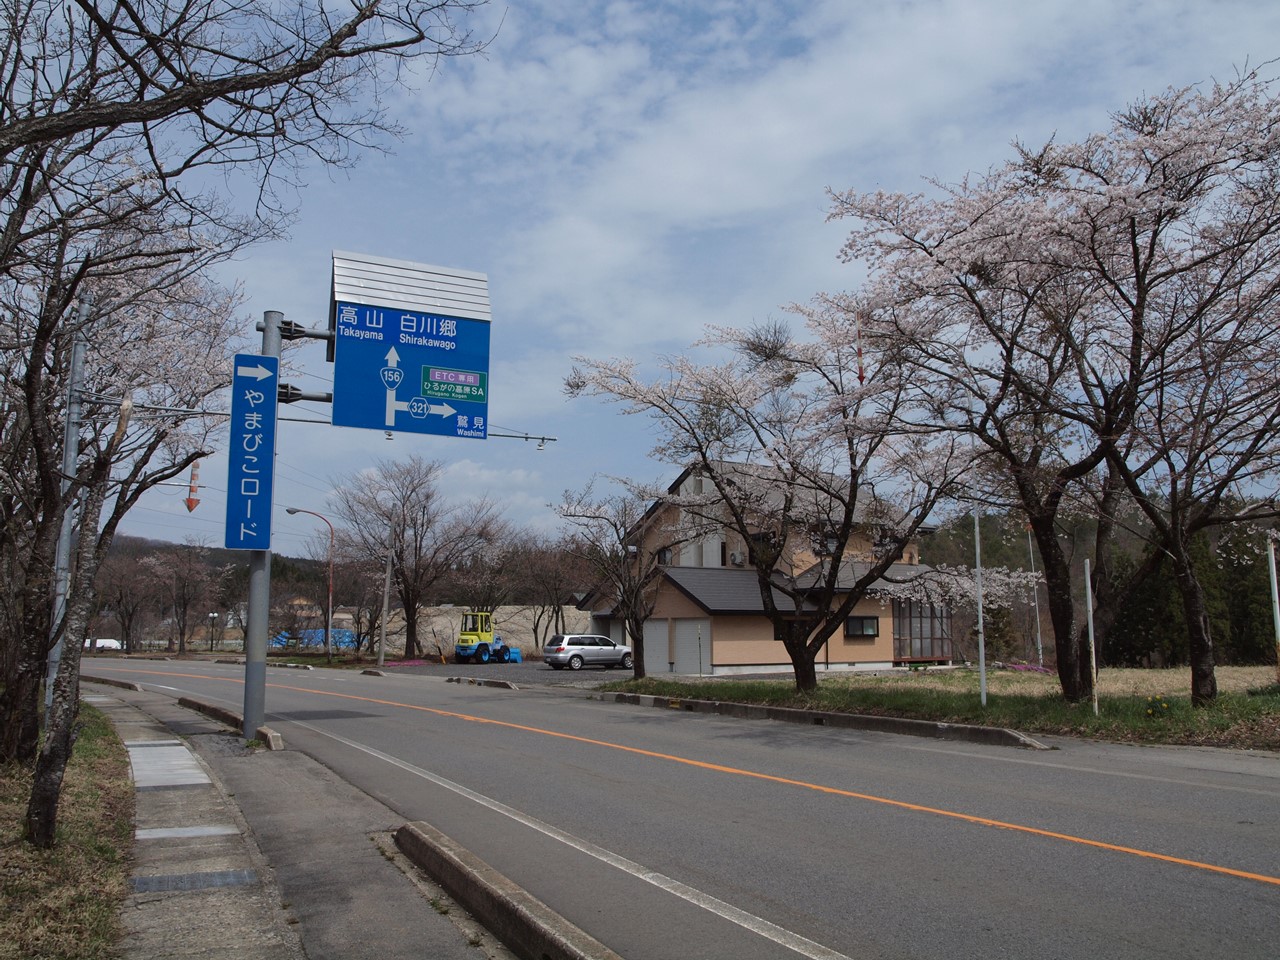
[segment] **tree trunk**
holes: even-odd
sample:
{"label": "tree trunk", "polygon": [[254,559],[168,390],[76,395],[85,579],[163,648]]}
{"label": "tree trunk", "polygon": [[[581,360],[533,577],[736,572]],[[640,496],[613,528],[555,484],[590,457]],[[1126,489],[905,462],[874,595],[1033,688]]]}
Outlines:
{"label": "tree trunk", "polygon": [[800,621],[787,620],[781,623],[774,619],[775,636],[782,640],[792,663],[795,679],[796,690],[800,693],[813,693],[817,688],[817,682],[814,651],[810,650],[808,643],[808,635],[812,626],[808,620]]}
{"label": "tree trunk", "polygon": [[1193,569],[1189,555],[1183,548],[1172,551],[1176,580],[1182,597],[1184,614],[1189,634],[1189,656],[1191,668],[1191,697],[1193,706],[1201,707],[1210,705],[1216,700],[1217,692],[1215,669],[1215,658],[1210,621],[1203,589]]}
{"label": "tree trunk", "polygon": [[636,620],[628,619],[626,623],[627,631],[630,638],[634,657],[633,668],[633,675],[636,680],[646,677],[644,647],[644,620]]}
{"label": "tree trunk", "polygon": [[1043,564],[1042,572],[1046,585],[1047,600],[1054,637],[1054,644],[1058,675],[1064,698],[1069,702],[1082,702],[1092,696],[1092,671],[1087,657],[1082,655],[1082,642],[1075,632],[1074,607],[1070,567],[1058,541],[1052,519],[1033,517],[1031,522]]}
{"label": "tree trunk", "polygon": [[52,541],[45,550],[44,534],[37,530],[37,548],[41,554],[31,559],[25,583],[13,586],[18,595],[22,613],[12,621],[19,636],[7,638],[13,647],[12,661],[6,663],[7,671],[0,692],[0,762],[27,763],[35,757],[39,746],[39,727],[42,710],[41,689],[47,669],[47,659],[50,648],[52,579],[49,575],[54,566],[54,547]]}
{"label": "tree trunk", "polygon": [[798,657],[793,652],[792,661],[795,676],[795,681],[797,692],[802,693],[813,693],[817,688],[816,668],[814,660],[806,653]]}
{"label": "tree trunk", "polygon": [[[74,748],[79,701],[79,684],[82,647],[81,643],[65,642],[59,662],[44,741],[37,759],[26,817],[26,835],[29,842],[42,849],[52,848],[56,839],[57,811],[64,774]],[[93,586],[97,565],[92,537],[84,537],[76,559],[76,574],[70,586],[65,637],[79,637],[85,633],[93,600]],[[82,529],[95,530],[97,526],[102,504],[102,482],[88,494],[82,520]]]}
{"label": "tree trunk", "polygon": [[94,602],[94,584],[101,559],[110,545],[110,528],[99,537],[91,535],[98,530],[114,451],[124,437],[132,406],[127,397],[122,406],[115,434],[98,456],[86,481],[82,513],[79,523],[81,534],[73,562],[75,573],[69,585],[63,633],[65,640],[57,672],[44,743],[37,758],[26,821],[27,839],[37,847],[49,849],[56,840],[57,810],[63,777],[75,742],[75,723],[78,712],[80,667],[82,648],[79,638],[84,637]]}
{"label": "tree trunk", "polygon": [[48,728],[37,761],[26,817],[26,838],[34,846],[44,849],[52,848],[56,839],[57,811],[63,777],[74,746],[77,715],[80,649],[77,644],[65,645],[56,681]]}
{"label": "tree trunk", "polygon": [[422,650],[418,641],[418,628],[416,607],[411,608],[406,605],[405,612],[405,641],[404,656],[405,660],[422,658]]}
{"label": "tree trunk", "polygon": [[35,756],[39,740],[40,692],[42,678],[46,669],[44,656],[37,659],[30,655],[29,642],[21,642],[18,654],[19,659],[15,672],[0,695],[0,763],[26,763]]}

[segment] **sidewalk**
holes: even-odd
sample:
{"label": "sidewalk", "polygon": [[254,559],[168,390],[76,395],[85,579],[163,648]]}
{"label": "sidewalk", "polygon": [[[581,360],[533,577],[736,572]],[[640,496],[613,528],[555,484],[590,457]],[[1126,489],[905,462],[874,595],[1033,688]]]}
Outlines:
{"label": "sidewalk", "polygon": [[444,914],[432,905],[449,902],[443,891],[412,868],[390,837],[402,823],[391,811],[299,752],[249,751],[236,732],[161,695],[86,683],[81,696],[108,716],[128,750],[136,788],[134,890],[122,907],[127,937],[120,947],[126,958],[196,958],[200,960],[393,960],[400,957],[428,957],[440,960],[510,960],[513,955],[455,904]]}

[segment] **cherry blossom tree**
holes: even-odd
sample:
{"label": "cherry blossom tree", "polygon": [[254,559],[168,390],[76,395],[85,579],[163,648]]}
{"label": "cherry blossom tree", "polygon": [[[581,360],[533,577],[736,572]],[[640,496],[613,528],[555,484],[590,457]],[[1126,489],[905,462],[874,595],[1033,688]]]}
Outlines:
{"label": "cherry blossom tree", "polygon": [[[1062,691],[1072,701],[1089,695],[1090,679],[1074,614],[1069,570],[1058,541],[1058,519],[1071,490],[1106,463],[1161,533],[1160,546],[1176,561],[1193,529],[1231,518],[1216,510],[1226,488],[1249,494],[1273,481],[1273,413],[1266,401],[1277,393],[1274,367],[1280,231],[1280,107],[1272,84],[1254,71],[1229,82],[1142,98],[1115,116],[1110,130],[1073,144],[1049,143],[1036,151],[1017,145],[1015,158],[988,174],[935,190],[937,195],[835,193],[832,217],[856,219],[844,256],[867,261],[873,271],[870,301],[897,318],[898,334],[915,345],[903,357],[918,374],[946,380],[957,397],[967,431],[999,466],[1004,485],[1026,512],[1042,555]],[[1196,612],[1194,573],[1187,563],[1178,576],[1193,627],[1193,700],[1212,700],[1212,645],[1207,620]]]}
{"label": "cherry blossom tree", "polygon": [[[906,377],[896,350],[888,349],[891,325],[873,311],[846,311],[823,302],[795,309],[805,322],[805,336],[795,336],[784,323],[771,323],[745,330],[713,329],[701,344],[728,358],[701,364],[682,356],[665,361],[658,377],[644,376],[633,361],[579,359],[566,384],[569,394],[601,397],[619,403],[625,413],[650,415],[661,437],[654,455],[693,472],[700,482],[671,501],[696,519],[734,532],[744,545],[757,577],[763,608],[791,661],[798,691],[816,688],[815,658],[829,637],[842,628],[852,609],[895,564],[932,514],[959,493],[972,456],[954,433],[937,427],[937,417],[950,415],[944,399],[952,392],[940,381]],[[880,349],[863,353],[863,340],[883,334]]]}
{"label": "cherry blossom tree", "polygon": [[[117,236],[133,253],[114,260],[110,238],[96,237],[91,248],[102,255],[96,262],[90,254],[69,267],[64,256],[30,263],[1,281],[0,360],[0,501],[7,521],[0,531],[0,554],[6,575],[0,589],[0,646],[4,651],[4,690],[0,698],[0,756],[27,760],[34,754],[39,713],[39,687],[52,639],[81,637],[84,626],[54,620],[49,603],[59,529],[67,512],[82,508],[92,483],[103,483],[101,516],[80,539],[89,546],[89,584],[123,517],[145,491],[178,475],[210,450],[209,433],[221,408],[216,393],[225,387],[226,373],[220,361],[234,340],[238,295],[210,283],[202,272],[209,260],[182,252],[188,241],[157,236],[144,243],[126,232]],[[78,439],[81,461],[73,477],[61,476],[69,358],[77,338],[87,345],[80,395],[85,414]],[[127,402],[133,414],[121,424],[117,410]],[[86,310],[76,308],[82,293]]]}
{"label": "cherry blossom tree", "polygon": [[[343,15],[321,4],[242,3],[119,5],[20,0],[5,7],[6,43],[0,50],[0,346],[0,504],[5,508],[0,553],[5,579],[0,614],[3,691],[0,695],[0,760],[29,760],[37,747],[39,682],[51,636],[82,636],[95,572],[122,516],[147,489],[180,473],[206,452],[212,391],[224,387],[236,294],[209,281],[209,270],[255,240],[281,234],[292,213],[282,194],[305,159],[343,165],[393,129],[381,96],[422,66],[482,49],[456,21],[479,4],[467,0],[354,2]],[[79,648],[60,665],[45,746],[39,757],[29,833],[37,843],[52,843],[62,768],[70,750],[78,680]],[[90,345],[86,400],[92,411],[119,410],[114,419],[94,414],[84,422],[81,463],[71,478],[61,476],[61,424],[73,343],[82,334]],[[61,623],[54,623],[49,603],[58,530],[72,505],[79,505],[81,529],[101,532],[79,538],[73,589]],[[256,201],[247,216],[226,198],[247,184]]]}

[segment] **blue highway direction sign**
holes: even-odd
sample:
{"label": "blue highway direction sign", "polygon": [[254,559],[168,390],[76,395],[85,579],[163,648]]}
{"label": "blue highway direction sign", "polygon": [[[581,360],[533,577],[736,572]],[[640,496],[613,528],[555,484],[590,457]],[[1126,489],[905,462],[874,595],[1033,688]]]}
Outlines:
{"label": "blue highway direction sign", "polygon": [[487,437],[490,322],[396,308],[336,301],[334,305],[334,379],[332,417],[333,425],[479,439]]}
{"label": "blue highway direction sign", "polygon": [[226,549],[270,550],[271,518],[273,502],[273,478],[277,420],[278,358],[238,353],[235,357],[233,370],[225,545]]}

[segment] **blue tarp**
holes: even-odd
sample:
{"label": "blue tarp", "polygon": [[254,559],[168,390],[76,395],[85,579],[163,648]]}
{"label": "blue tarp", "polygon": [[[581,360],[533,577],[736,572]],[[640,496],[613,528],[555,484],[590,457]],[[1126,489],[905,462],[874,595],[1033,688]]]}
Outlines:
{"label": "blue tarp", "polygon": [[[279,648],[293,647],[304,648],[324,648],[324,629],[310,629],[290,632],[281,632],[271,639],[271,646]],[[331,633],[331,645],[336,648],[354,648],[356,644],[356,633],[348,629],[333,629]]]}

